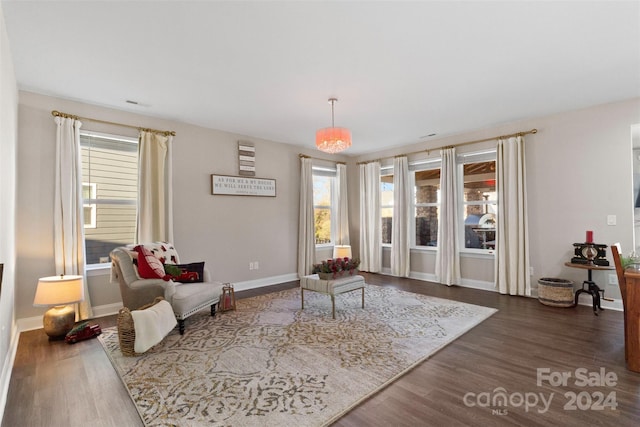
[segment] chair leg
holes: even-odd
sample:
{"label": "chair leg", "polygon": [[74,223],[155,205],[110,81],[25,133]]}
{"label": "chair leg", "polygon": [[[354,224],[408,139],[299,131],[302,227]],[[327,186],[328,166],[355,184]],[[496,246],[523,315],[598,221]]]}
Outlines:
{"label": "chair leg", "polygon": [[210,312],[212,317],[214,317],[216,313],[216,304],[212,304],[210,307]]}
{"label": "chair leg", "polygon": [[178,319],[178,323],[180,335],[183,335],[185,330],[185,320],[183,319]]}
{"label": "chair leg", "polygon": [[301,308],[303,311],[304,307],[304,288],[301,288]]}
{"label": "chair leg", "polygon": [[365,299],[364,286],[362,289],[362,307],[364,310],[365,306]]}

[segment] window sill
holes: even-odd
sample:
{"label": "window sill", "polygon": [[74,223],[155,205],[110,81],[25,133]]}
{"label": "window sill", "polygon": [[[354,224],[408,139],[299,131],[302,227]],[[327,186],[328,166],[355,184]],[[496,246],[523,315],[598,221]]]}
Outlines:
{"label": "window sill", "polygon": [[417,246],[409,248],[411,251],[420,252],[431,252],[435,253],[437,251],[437,247],[435,246]]}
{"label": "window sill", "polygon": [[495,257],[495,251],[490,251],[470,250],[466,249],[468,250],[461,250],[460,252],[460,256],[464,258],[490,259],[494,259]]}
{"label": "window sill", "polygon": [[93,264],[85,266],[85,270],[87,277],[102,276],[110,274],[111,263],[102,263],[100,264]]}

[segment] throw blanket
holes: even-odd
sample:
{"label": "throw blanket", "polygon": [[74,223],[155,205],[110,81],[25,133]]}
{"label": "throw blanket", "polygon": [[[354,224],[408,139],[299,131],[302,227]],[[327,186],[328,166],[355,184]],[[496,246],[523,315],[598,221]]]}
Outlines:
{"label": "throw blanket", "polygon": [[134,322],[135,336],[134,351],[137,353],[143,353],[158,343],[176,326],[177,322],[172,307],[166,300],[162,300],[153,306],[144,310],[136,310],[130,311]]}

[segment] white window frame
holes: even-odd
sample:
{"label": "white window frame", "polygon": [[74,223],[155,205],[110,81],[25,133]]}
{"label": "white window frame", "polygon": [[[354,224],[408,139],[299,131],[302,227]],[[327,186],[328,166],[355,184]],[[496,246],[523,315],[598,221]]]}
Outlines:
{"label": "white window frame", "polygon": [[409,176],[412,193],[411,205],[412,219],[410,226],[411,240],[411,249],[415,249],[429,251],[436,251],[438,246],[431,246],[417,245],[416,240],[416,216],[417,208],[424,207],[434,207],[438,208],[438,223],[440,220],[440,190],[438,190],[438,202],[432,203],[416,203],[417,194],[416,193],[416,186],[415,173],[420,171],[441,169],[441,158],[433,159],[416,161],[409,164]]}
{"label": "white window frame", "polygon": [[86,183],[82,182],[83,190],[83,195],[85,187],[88,187],[90,196],[87,200],[83,198],[83,208],[90,208],[90,219],[88,224],[85,217],[84,229],[93,229],[97,227],[96,220],[96,203],[89,203],[96,200],[96,183]]}
{"label": "white window frame", "polygon": [[[490,149],[476,152],[458,154],[456,160],[458,171],[458,190],[459,212],[459,252],[462,254],[471,254],[488,255],[493,257],[495,253],[495,249],[470,248],[465,248],[465,219],[464,214],[465,206],[470,205],[482,206],[487,205],[495,205],[496,213],[498,206],[498,198],[494,201],[475,201],[470,203],[464,201],[464,164],[477,163],[489,161],[497,161],[497,149]],[[497,222],[500,219],[496,218]]]}
{"label": "white window frame", "polygon": [[[331,206],[321,205],[314,205],[314,213],[316,208],[329,208],[331,220],[330,242],[324,243],[316,243],[316,247],[317,249],[333,247],[335,245],[337,232],[337,186],[337,169],[333,168],[316,166],[312,166],[312,176],[322,176],[331,178],[330,184],[331,198]],[[314,225],[314,237],[315,235],[315,223]]]}

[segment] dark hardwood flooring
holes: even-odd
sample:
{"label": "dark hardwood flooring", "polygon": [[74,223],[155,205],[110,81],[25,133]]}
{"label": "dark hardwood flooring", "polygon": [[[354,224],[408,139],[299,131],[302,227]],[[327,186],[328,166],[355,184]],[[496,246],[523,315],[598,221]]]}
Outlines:
{"label": "dark hardwood flooring", "polygon": [[[626,370],[624,359],[623,314],[609,309],[595,317],[590,307],[562,308],[547,307],[530,298],[505,296],[490,292],[364,273],[367,283],[497,308],[497,313],[450,344],[400,378],[353,409],[333,425],[343,427],[370,426],[640,426],[640,374]],[[71,345],[61,342],[50,342],[42,330],[21,333],[12,374],[2,427],[43,426],[143,426],[128,394],[99,343],[94,339]],[[537,368],[548,368],[551,373],[570,372],[566,385],[553,386],[547,381],[537,385]],[[581,368],[593,378],[603,369],[615,385],[581,385],[575,371]],[[297,286],[297,281],[271,287],[238,292],[236,297],[243,298]],[[485,399],[500,393],[500,387],[509,399],[506,407],[488,407]],[[115,326],[115,315],[96,319],[103,328]],[[527,398],[532,405],[526,409],[521,400]],[[541,398],[551,402],[547,410]],[[604,403],[605,409],[598,409],[597,402]],[[578,399],[572,402],[572,392]]]}

